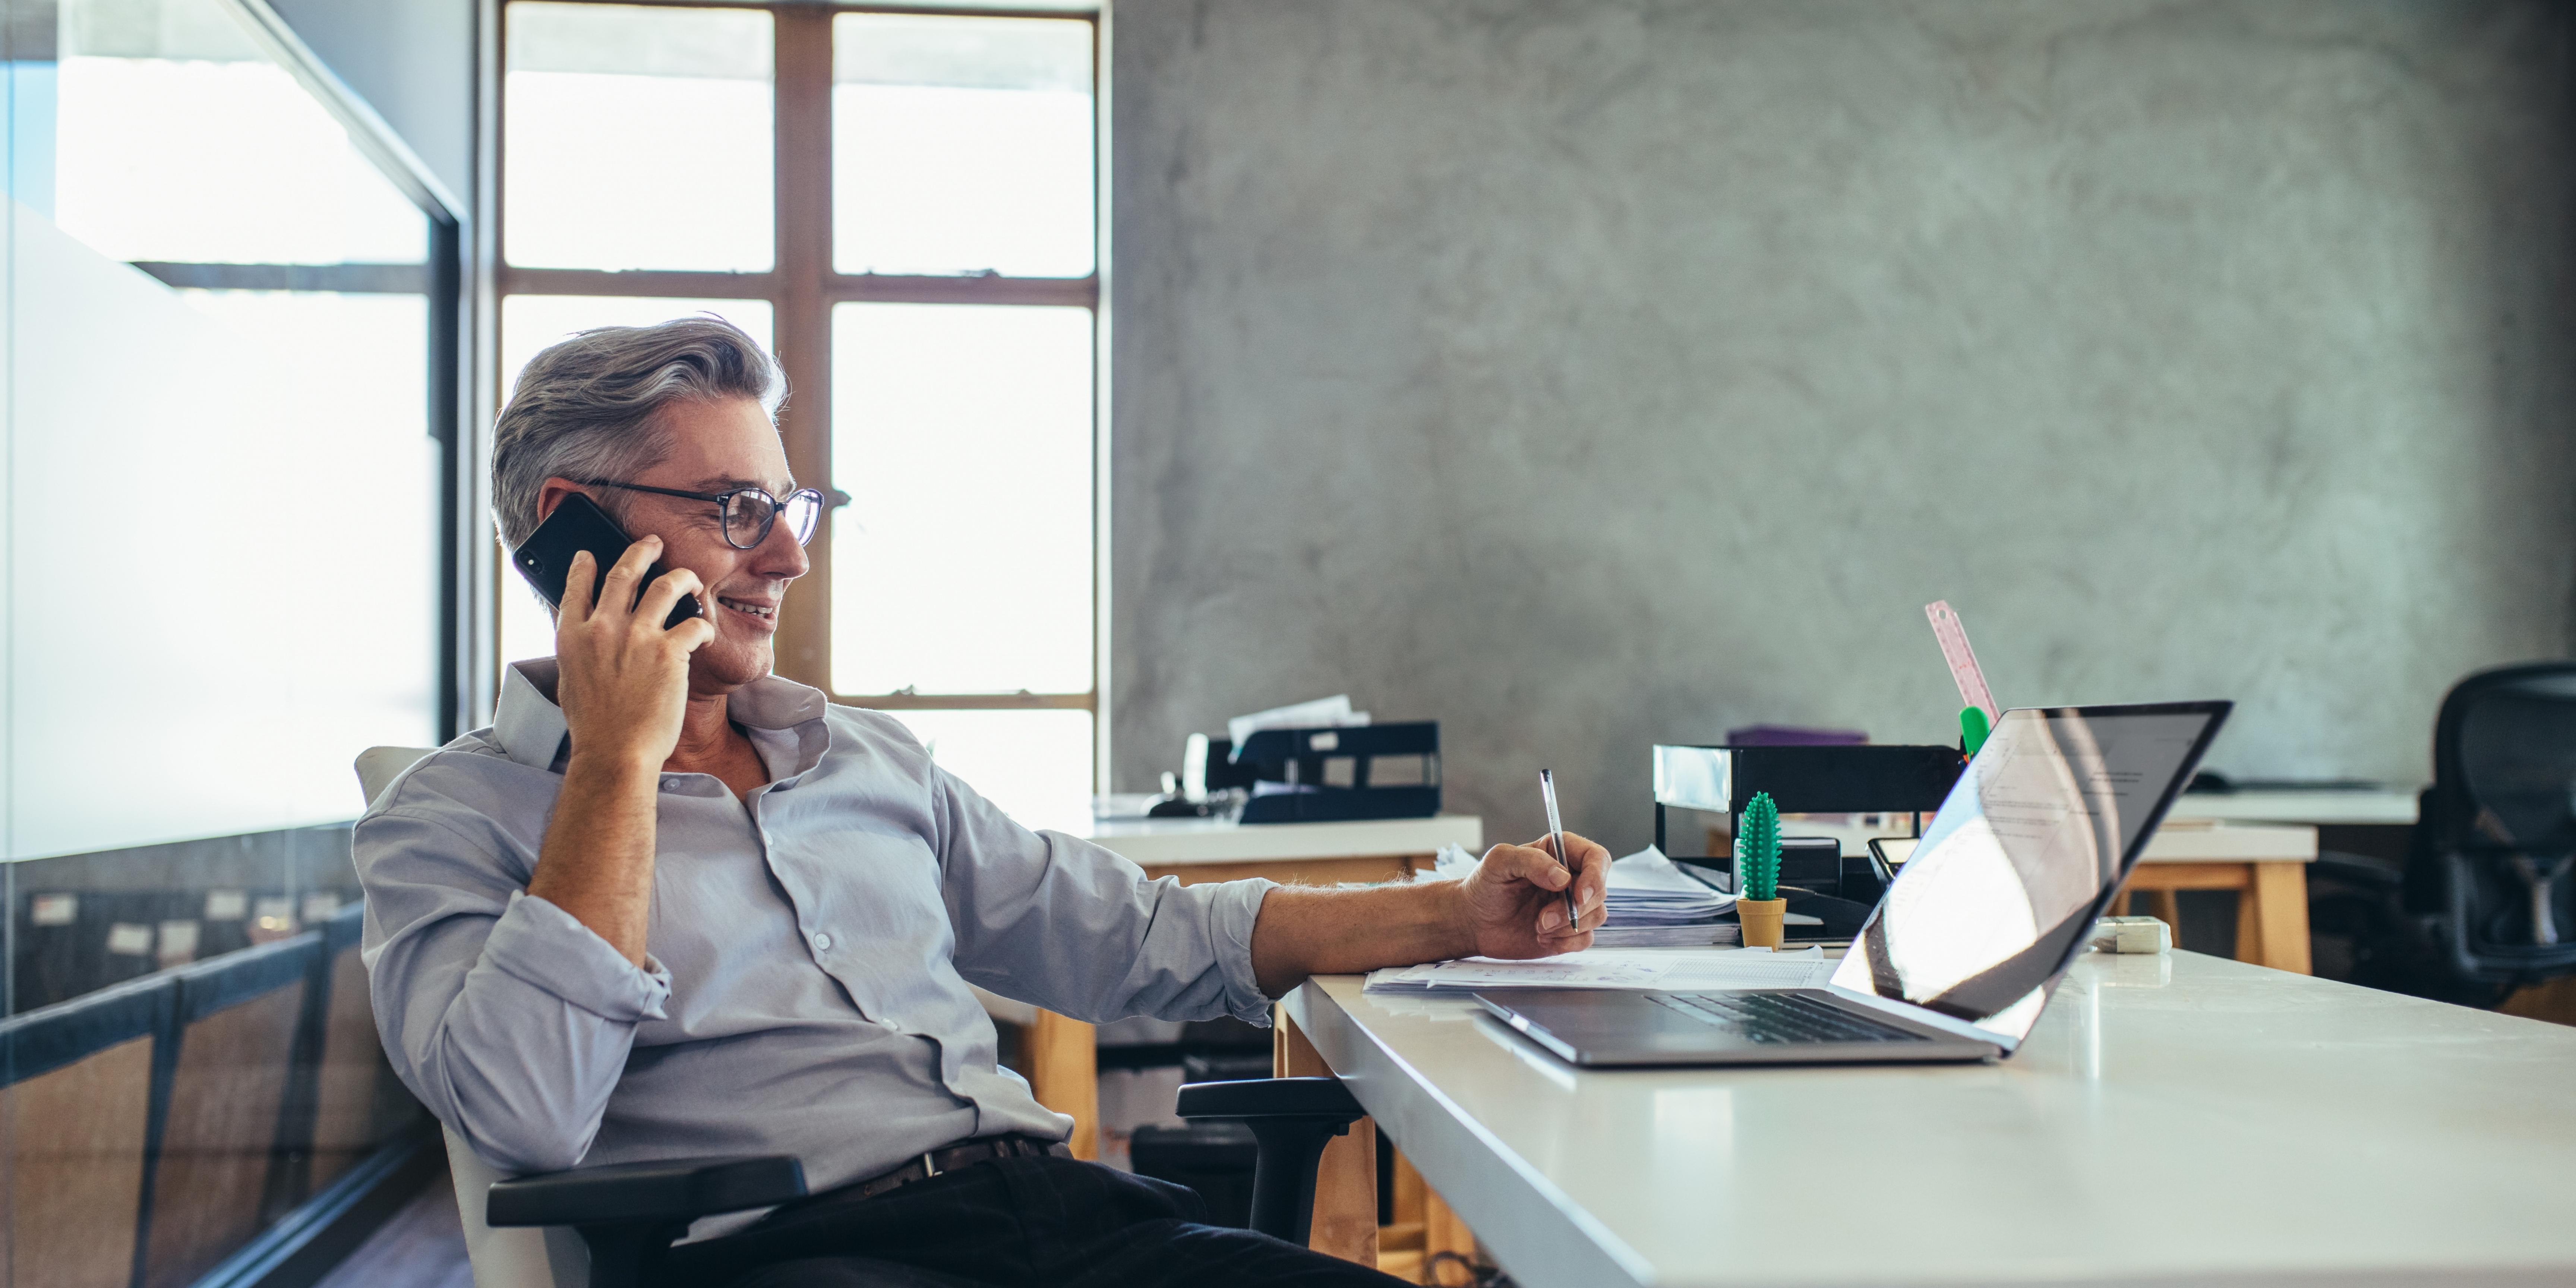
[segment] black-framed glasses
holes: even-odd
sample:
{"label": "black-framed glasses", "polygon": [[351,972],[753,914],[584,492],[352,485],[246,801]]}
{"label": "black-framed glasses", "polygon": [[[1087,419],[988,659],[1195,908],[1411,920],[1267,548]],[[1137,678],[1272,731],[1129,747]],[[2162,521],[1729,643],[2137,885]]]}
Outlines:
{"label": "black-framed glasses", "polygon": [[717,492],[697,492],[608,480],[576,480],[584,485],[606,487],[716,503],[727,542],[737,549],[754,549],[767,539],[781,514],[787,517],[790,532],[800,546],[809,544],[817,530],[827,497],[818,489],[800,489],[782,501],[758,486]]}

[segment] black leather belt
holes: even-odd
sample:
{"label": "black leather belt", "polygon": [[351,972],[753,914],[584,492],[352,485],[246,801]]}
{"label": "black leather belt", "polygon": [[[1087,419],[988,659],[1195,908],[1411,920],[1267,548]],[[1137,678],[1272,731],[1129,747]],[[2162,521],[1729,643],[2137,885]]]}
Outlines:
{"label": "black leather belt", "polygon": [[881,1175],[830,1190],[804,1202],[871,1198],[928,1178],[1001,1158],[1071,1154],[1068,1147],[1060,1142],[1027,1135],[1014,1134],[987,1138],[979,1138],[923,1154]]}

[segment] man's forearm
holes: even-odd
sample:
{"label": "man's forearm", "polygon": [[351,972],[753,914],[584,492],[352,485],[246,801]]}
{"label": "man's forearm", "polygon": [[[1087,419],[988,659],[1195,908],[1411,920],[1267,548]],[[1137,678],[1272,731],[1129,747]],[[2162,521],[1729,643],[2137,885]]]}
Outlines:
{"label": "man's forearm", "polygon": [[1251,952],[1256,978],[1266,995],[1281,996],[1312,974],[1352,973],[1471,955],[1476,951],[1476,937],[1456,881],[1432,882],[1338,890],[1283,886],[1268,892],[1253,929]]}
{"label": "man's forearm", "polygon": [[637,965],[644,961],[653,877],[658,768],[622,762],[585,761],[577,750],[569,765],[527,893],[557,905]]}

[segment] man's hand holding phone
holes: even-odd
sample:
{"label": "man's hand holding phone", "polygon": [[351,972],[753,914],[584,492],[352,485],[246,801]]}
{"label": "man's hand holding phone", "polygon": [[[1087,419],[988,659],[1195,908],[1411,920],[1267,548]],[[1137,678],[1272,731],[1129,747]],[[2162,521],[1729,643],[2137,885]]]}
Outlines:
{"label": "man's hand holding phone", "polygon": [[652,582],[637,600],[637,587],[663,548],[661,537],[649,534],[629,545],[592,596],[595,557],[587,549],[574,554],[557,622],[558,704],[564,712],[576,757],[656,774],[677,745],[687,704],[689,656],[714,638],[716,628],[701,616],[664,628],[679,599],[704,589],[698,575],[685,568],[673,569]]}

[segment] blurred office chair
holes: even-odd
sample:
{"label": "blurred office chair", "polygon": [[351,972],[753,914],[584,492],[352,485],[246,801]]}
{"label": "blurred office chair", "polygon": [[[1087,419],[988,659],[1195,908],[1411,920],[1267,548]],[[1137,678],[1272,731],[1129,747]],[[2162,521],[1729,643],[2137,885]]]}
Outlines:
{"label": "blurred office chair", "polygon": [[2446,696],[2435,724],[2435,781],[2424,794],[2401,889],[2406,910],[2424,919],[2445,971],[2463,984],[2488,986],[2500,996],[2516,987],[2576,972],[2576,787],[2576,662],[2544,662],[2498,668],[2469,675]]}
{"label": "blurred office chair", "polygon": [[[592,1167],[510,1178],[485,1162],[450,1129],[443,1134],[477,1288],[636,1288],[652,1260],[698,1218],[772,1206],[807,1193],[800,1160],[782,1156],[687,1159]],[[1180,1116],[1246,1122],[1258,1144],[1251,1228],[1304,1246],[1309,1240],[1317,1165],[1326,1143],[1366,1113],[1336,1079],[1311,1077],[1194,1084],[1181,1089]],[[370,805],[404,772],[435,749],[378,746],[359,755],[355,767]]]}
{"label": "blurred office chair", "polygon": [[2308,873],[2310,918],[2320,973],[2362,985],[2475,1007],[2495,1007],[2521,985],[2576,972],[2576,874],[2569,871],[2576,835],[2576,662],[2515,665],[2476,673],[2457,683],[2443,702],[2434,728],[2435,782],[2422,795],[2403,861],[2324,850]]}

